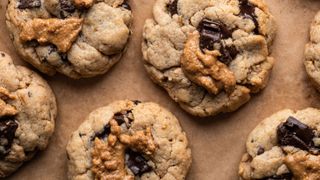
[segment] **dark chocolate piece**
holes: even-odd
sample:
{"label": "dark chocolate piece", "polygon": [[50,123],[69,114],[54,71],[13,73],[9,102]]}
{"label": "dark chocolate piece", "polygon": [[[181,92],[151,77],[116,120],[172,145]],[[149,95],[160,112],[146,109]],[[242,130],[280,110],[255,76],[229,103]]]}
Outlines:
{"label": "dark chocolate piece", "polygon": [[20,9],[26,9],[33,8],[37,8],[41,7],[41,0],[19,0],[18,7]]}
{"label": "dark chocolate piece", "polygon": [[60,57],[63,62],[68,62],[69,60],[68,59],[68,55],[65,53],[59,53]]}
{"label": "dark chocolate piece", "polygon": [[[109,128],[111,128],[109,124],[106,124],[102,132],[96,133],[92,140],[96,137],[100,139],[104,139],[105,138],[111,133],[111,129]],[[119,126],[123,124],[123,123],[127,123],[125,121],[125,116],[131,111],[127,111],[126,114],[118,113],[115,114],[113,118],[116,120]]]}
{"label": "dark chocolate piece", "polygon": [[32,41],[27,41],[25,44],[30,47],[33,47],[34,48],[39,46],[40,45],[37,40],[30,40]]}
{"label": "dark chocolate piece", "polygon": [[143,102],[140,102],[142,101],[137,100],[133,100],[134,104],[137,105]]}
{"label": "dark chocolate piece", "polygon": [[0,54],[2,55],[0,56],[5,57],[5,54],[3,53]]}
{"label": "dark chocolate piece", "polygon": [[70,1],[72,0],[59,0],[60,4],[60,8],[64,11],[71,13],[73,13],[76,9],[72,2]]}
{"label": "dark chocolate piece", "polygon": [[111,132],[110,125],[109,124],[105,125],[105,126],[102,132],[96,133],[93,139],[92,140],[96,139],[94,138],[96,137],[100,139],[103,139],[107,137]]}
{"label": "dark chocolate piece", "polygon": [[244,17],[245,18],[250,19],[254,22],[255,28],[254,30],[255,34],[259,34],[259,24],[257,20],[257,16],[255,14],[255,6],[252,4],[247,0],[239,0],[240,15],[239,13],[239,15]]}
{"label": "dark chocolate piece", "polygon": [[178,14],[178,0],[173,0],[171,3],[167,4],[167,9],[171,15]]}
{"label": "dark chocolate piece", "polygon": [[235,46],[227,46],[223,43],[221,41],[222,39],[226,39],[231,37],[232,36],[232,32],[228,30],[227,26],[223,23],[220,21],[215,21],[207,19],[203,19],[199,24],[198,28],[197,28],[200,33],[200,48],[203,52],[205,49],[209,50],[213,50],[214,48],[214,44],[219,42],[221,46],[220,49],[221,56],[217,59],[221,62],[225,64],[228,64],[237,56],[238,52]]}
{"label": "dark chocolate piece", "polygon": [[131,7],[129,3],[128,4],[128,0],[126,0],[122,3],[124,4],[121,4],[121,8],[122,7],[128,10],[131,10]]}
{"label": "dark chocolate piece", "polygon": [[259,146],[257,153],[257,155],[260,155],[264,153],[265,151],[265,149],[263,147]]}
{"label": "dark chocolate piece", "polygon": [[228,46],[222,45],[220,49],[221,56],[217,59],[221,62],[227,65],[237,56],[238,52],[235,46],[234,45],[230,46]]}
{"label": "dark chocolate piece", "polygon": [[57,47],[55,45],[51,44],[50,46],[49,44],[48,52],[49,50],[48,54],[51,54],[58,51]]}
{"label": "dark chocolate piece", "polygon": [[214,48],[214,43],[219,43],[222,39],[226,39],[231,37],[232,33],[228,30],[226,25],[220,21],[215,21],[207,19],[203,19],[199,24],[198,28],[197,28],[200,33],[200,47],[203,51],[205,49],[209,50],[213,50]]}
{"label": "dark chocolate piece", "polygon": [[310,150],[314,145],[313,141],[314,135],[313,129],[302,123],[298,120],[293,117],[289,117],[286,122],[283,123],[279,125],[277,129],[277,133],[278,143],[282,146],[293,146],[299,148],[303,150]]}
{"label": "dark chocolate piece", "polygon": [[0,149],[0,158],[2,158],[6,156],[10,151],[15,135],[15,133],[18,127],[18,124],[16,120],[14,120],[14,117],[9,117],[5,116],[7,117],[1,117],[0,120],[0,147],[4,147]]}
{"label": "dark chocolate piece", "polygon": [[288,173],[280,175],[276,175],[269,177],[267,177],[260,180],[292,180],[293,176],[292,173]]}
{"label": "dark chocolate piece", "polygon": [[117,122],[119,126],[124,123],[125,123],[125,115],[121,113],[116,113],[114,116],[114,118]]}
{"label": "dark chocolate piece", "polygon": [[148,172],[152,171],[152,167],[148,165],[146,158],[141,155],[141,154],[130,149],[127,149],[125,153],[125,161],[127,166],[132,172],[135,176],[140,176],[147,172]]}

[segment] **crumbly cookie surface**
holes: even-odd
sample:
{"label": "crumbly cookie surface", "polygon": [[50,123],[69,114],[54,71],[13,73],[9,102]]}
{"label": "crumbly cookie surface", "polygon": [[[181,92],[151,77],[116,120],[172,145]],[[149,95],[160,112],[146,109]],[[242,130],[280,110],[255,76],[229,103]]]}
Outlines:
{"label": "crumbly cookie surface", "polygon": [[131,8],[126,0],[99,0],[95,1],[91,0],[9,0],[6,15],[6,22],[12,38],[15,47],[24,60],[30,63],[44,73],[51,75],[59,72],[72,78],[84,78],[91,77],[106,73],[115,63],[119,61],[126,47],[130,34],[130,28],[132,17]]}
{"label": "crumbly cookie surface", "polygon": [[261,0],[232,0],[228,1],[218,0],[156,0],[153,11],[154,19],[148,19],[145,23],[143,37],[142,50],[146,69],[153,81],[164,88],[172,98],[184,109],[191,114],[199,116],[211,116],[223,112],[234,111],[249,100],[251,94],[259,91],[265,87],[274,62],[273,58],[269,56],[270,52],[270,47],[275,36],[275,23],[266,6]]}
{"label": "crumbly cookie surface", "polygon": [[30,160],[36,153],[38,151],[44,150],[47,146],[49,140],[54,131],[55,121],[57,110],[55,97],[49,86],[40,76],[26,68],[14,65],[11,58],[5,53],[0,51],[0,177],[5,177],[9,175],[19,168],[24,162]]}
{"label": "crumbly cookie surface", "polygon": [[305,51],[305,59],[304,63],[307,73],[315,87],[320,91],[320,41],[320,12],[318,12],[315,17],[311,25],[310,32],[310,41],[306,44]]}
{"label": "crumbly cookie surface", "polygon": [[191,151],[188,146],[188,140],[177,119],[168,111],[156,104],[152,103],[142,103],[138,101],[117,101],[107,106],[98,109],[92,112],[80,127],[72,135],[67,146],[68,164],[68,179],[117,179],[121,180],[126,179],[185,179],[187,173],[191,163]]}
{"label": "crumbly cookie surface", "polygon": [[320,110],[312,108],[308,108],[300,111],[285,110],[278,112],[262,121],[250,134],[246,143],[246,151],[241,160],[239,168],[239,175],[241,179],[280,179],[289,180],[294,179],[298,180],[311,179],[320,179],[320,124]]}

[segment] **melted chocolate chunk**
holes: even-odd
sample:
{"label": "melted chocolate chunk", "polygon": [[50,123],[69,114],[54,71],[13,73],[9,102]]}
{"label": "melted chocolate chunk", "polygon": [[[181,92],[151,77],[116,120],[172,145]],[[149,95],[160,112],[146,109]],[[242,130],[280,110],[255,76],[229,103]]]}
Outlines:
{"label": "melted chocolate chunk", "polygon": [[18,7],[20,9],[24,9],[35,8],[39,8],[41,5],[41,0],[19,0]]}
{"label": "melted chocolate chunk", "polygon": [[116,113],[114,116],[114,118],[117,122],[119,126],[124,123],[125,123],[125,115],[121,113]]}
{"label": "melted chocolate chunk", "polygon": [[63,62],[68,62],[69,60],[68,59],[68,55],[65,53],[59,53],[60,57]]}
{"label": "melted chocolate chunk", "polygon": [[131,10],[131,8],[127,0],[126,0],[122,3],[124,4],[121,4],[121,8],[122,7],[128,10]]}
{"label": "melted chocolate chunk", "polygon": [[[105,138],[111,133],[111,129],[109,128],[111,128],[109,124],[106,124],[102,132],[96,133],[92,140],[96,137],[100,139],[104,139]],[[118,113],[115,114],[113,118],[116,120],[119,126],[127,122],[125,122],[125,116],[131,111],[127,111],[126,114]]]}
{"label": "melted chocolate chunk", "polygon": [[142,101],[137,100],[133,100],[134,104],[137,105],[143,102],[140,102]]}
{"label": "melted chocolate chunk", "polygon": [[57,52],[58,50],[56,46],[52,44],[51,44],[48,49],[48,53],[51,54],[54,52]]}
{"label": "melted chocolate chunk", "polygon": [[6,156],[10,151],[11,146],[13,142],[15,135],[15,133],[18,127],[18,123],[15,121],[13,117],[1,117],[0,120],[0,157],[2,158]]}
{"label": "melted chocolate chunk", "polygon": [[228,30],[227,26],[223,23],[220,21],[214,21],[207,19],[203,19],[199,24],[198,28],[197,28],[200,33],[200,47],[203,52],[205,49],[209,50],[213,50],[214,48],[214,44],[219,42],[221,46],[220,50],[221,56],[217,59],[221,62],[225,64],[228,64],[237,56],[238,52],[235,46],[227,46],[221,42],[222,39],[226,39],[231,37],[232,36],[232,32]]}
{"label": "melted chocolate chunk", "polygon": [[285,173],[287,174],[277,175],[273,176],[264,178],[260,180],[292,180],[293,176],[291,173]]}
{"label": "melted chocolate chunk", "polygon": [[214,45],[215,43],[219,43],[222,39],[226,39],[230,37],[231,37],[232,33],[228,30],[225,24],[219,21],[215,21],[207,19],[204,19],[199,23],[198,30],[200,33],[200,47],[203,51],[205,49],[209,50],[213,50],[214,49]]}
{"label": "melted chocolate chunk", "polygon": [[258,155],[260,155],[264,153],[265,151],[265,149],[264,148],[260,146],[258,149],[257,154]]}
{"label": "melted chocolate chunk", "polygon": [[34,48],[39,46],[40,45],[37,40],[30,40],[32,41],[27,41],[26,44],[27,46],[32,47]]}
{"label": "melted chocolate chunk", "polygon": [[238,52],[235,46],[234,45],[230,46],[226,46],[222,45],[220,49],[221,56],[217,59],[221,62],[228,65],[233,59],[237,56]]}
{"label": "melted chocolate chunk", "polygon": [[72,2],[69,0],[59,0],[60,4],[60,8],[64,11],[71,13],[73,13],[75,10],[76,9]]}
{"label": "melted chocolate chunk", "polygon": [[5,57],[5,54],[3,53],[0,54],[2,55],[0,56]]}
{"label": "melted chocolate chunk", "polygon": [[167,4],[167,9],[170,13],[171,15],[178,14],[178,0],[173,0],[171,3]]}
{"label": "melted chocolate chunk", "polygon": [[125,159],[127,167],[130,169],[135,176],[140,176],[147,172],[148,172],[152,171],[152,167],[147,164],[147,160],[141,154],[130,149],[127,149]]}
{"label": "melted chocolate chunk", "polygon": [[252,4],[247,0],[239,0],[240,2],[239,6],[240,10],[240,15],[244,17],[245,18],[250,19],[254,22],[255,28],[254,30],[255,34],[259,34],[259,25],[257,20],[257,16],[255,14],[255,6]]}
{"label": "melted chocolate chunk", "polygon": [[111,132],[110,125],[108,124],[106,125],[105,126],[102,132],[96,133],[92,140],[96,139],[94,138],[96,137],[100,139],[103,139],[107,137]]}
{"label": "melted chocolate chunk", "polygon": [[293,117],[289,117],[286,122],[283,123],[278,126],[277,133],[278,143],[282,146],[293,146],[299,148],[303,150],[307,150],[307,151],[314,147],[313,138],[314,138],[314,134],[313,129],[302,123]]}

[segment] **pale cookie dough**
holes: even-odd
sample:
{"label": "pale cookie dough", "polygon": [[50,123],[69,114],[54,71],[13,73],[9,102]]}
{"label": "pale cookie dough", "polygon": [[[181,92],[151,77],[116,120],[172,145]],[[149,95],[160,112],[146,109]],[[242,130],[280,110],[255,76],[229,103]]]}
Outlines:
{"label": "pale cookie dough", "polygon": [[75,79],[92,77],[106,73],[113,65],[119,61],[126,48],[131,33],[130,29],[132,18],[131,8],[126,0],[58,0],[9,0],[6,13],[6,23],[11,34],[11,38],[16,49],[23,59],[31,64],[44,73],[53,75],[58,72]]}
{"label": "pale cookie dough", "polygon": [[306,44],[305,51],[305,59],[304,63],[307,73],[315,87],[320,91],[320,12],[318,12],[315,17],[311,25],[310,34],[310,41]]}
{"label": "pale cookie dough", "polygon": [[278,179],[285,180],[315,180],[320,179],[320,110],[312,108],[308,108],[300,111],[285,110],[278,112],[262,121],[250,134],[246,143],[246,151],[241,160],[239,168],[239,173],[240,179],[249,180],[274,180]]}
{"label": "pale cookie dough", "polygon": [[25,162],[29,160],[39,151],[44,150],[47,146],[50,138],[54,131],[55,121],[57,114],[57,109],[55,97],[50,87],[40,76],[26,68],[14,65],[10,57],[5,53],[0,51],[0,178],[6,177],[15,171]]}
{"label": "pale cookie dough", "polygon": [[222,0],[156,0],[153,10],[154,19],[146,20],[143,34],[144,40],[142,44],[142,50],[146,69],[152,80],[166,90],[170,96],[186,111],[197,116],[212,116],[222,112],[230,112],[236,110],[250,99],[252,93],[256,93],[265,87],[275,60],[270,55],[270,50],[276,29],[274,19],[265,4],[260,0],[232,0],[228,1]]}
{"label": "pale cookie dough", "polygon": [[138,101],[116,101],[107,106],[98,109],[92,112],[82,124],[77,131],[74,132],[67,146],[68,166],[68,179],[81,179],[85,180],[96,179],[129,180],[139,179],[144,180],[162,179],[183,180],[186,176],[192,161],[191,156],[191,152],[185,132],[182,130],[178,121],[174,115],[158,105],[153,103],[142,103]]}

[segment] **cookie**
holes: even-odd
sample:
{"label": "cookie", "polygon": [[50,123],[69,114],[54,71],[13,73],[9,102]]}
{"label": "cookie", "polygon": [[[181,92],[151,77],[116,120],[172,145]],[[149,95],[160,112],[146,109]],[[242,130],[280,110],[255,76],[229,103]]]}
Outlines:
{"label": "cookie", "polygon": [[139,101],[116,101],[107,106],[98,109],[92,112],[87,118],[73,134],[67,146],[68,164],[68,179],[75,179],[155,179],[185,179],[187,173],[191,162],[191,151],[188,146],[188,141],[185,132],[182,130],[176,117],[165,109],[154,103],[142,103]]}
{"label": "cookie", "polygon": [[250,99],[252,93],[256,93],[265,87],[275,60],[270,55],[270,48],[274,39],[276,30],[274,19],[265,4],[260,0],[232,0],[228,1],[220,0],[157,0],[154,6],[153,13],[154,18],[146,20],[144,27],[142,49],[145,67],[152,80],[166,90],[172,99],[176,101],[186,111],[197,116],[212,116],[222,112],[230,112],[236,110]]}
{"label": "cookie", "polygon": [[23,59],[31,64],[44,73],[53,75],[58,72],[75,79],[91,77],[106,73],[115,63],[119,61],[126,48],[130,35],[130,27],[132,19],[131,8],[126,0],[107,0],[103,1],[99,0],[95,1],[91,0],[9,0],[6,13],[6,23],[11,34],[11,38],[16,49]]}
{"label": "cookie", "polygon": [[305,51],[305,59],[304,64],[308,75],[311,80],[311,81],[320,92],[320,69],[319,71],[320,63],[320,12],[318,12],[315,17],[311,25],[310,32],[310,41],[306,44]]}
{"label": "cookie", "polygon": [[0,51],[0,178],[6,177],[15,171],[25,162],[29,160],[39,151],[44,150],[47,146],[50,138],[54,131],[55,121],[57,114],[57,109],[55,97],[50,87],[39,75],[24,67],[14,65],[10,56],[5,53]]}
{"label": "cookie", "polygon": [[239,174],[242,179],[269,179],[267,180],[278,179],[289,180],[294,179],[298,180],[307,179],[313,180],[320,179],[320,110],[312,108],[308,108],[300,111],[285,110],[278,112],[262,121],[250,134],[246,143],[246,152],[242,158],[239,169]]}

